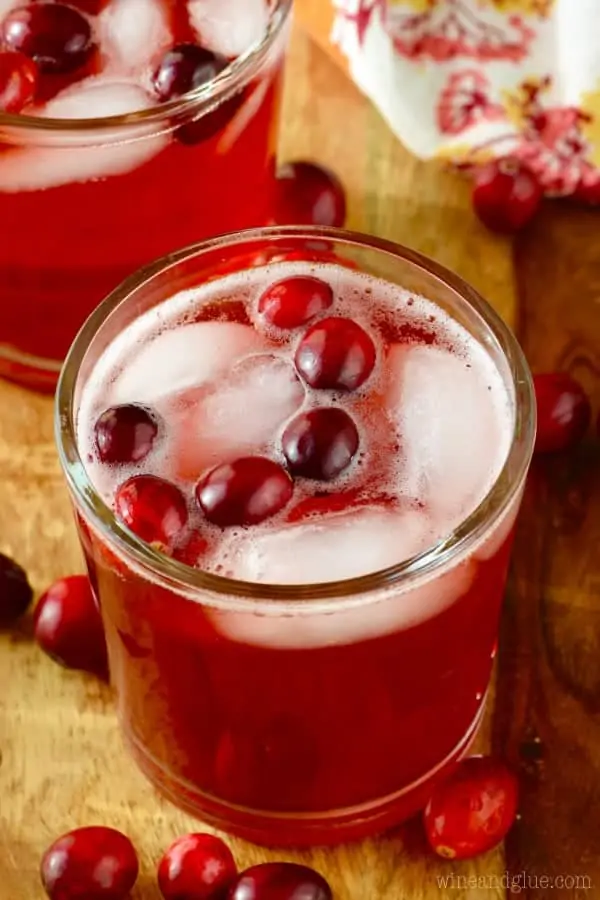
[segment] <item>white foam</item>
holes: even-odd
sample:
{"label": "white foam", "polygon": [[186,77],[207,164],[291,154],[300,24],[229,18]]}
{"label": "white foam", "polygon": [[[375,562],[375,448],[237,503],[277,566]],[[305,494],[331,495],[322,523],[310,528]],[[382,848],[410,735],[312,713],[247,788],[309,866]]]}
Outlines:
{"label": "white foam", "polygon": [[490,357],[473,342],[466,357],[434,346],[395,345],[390,349],[387,361],[388,385],[386,391],[388,407],[398,430],[402,459],[399,472],[404,492],[411,496],[418,497],[445,523],[446,530],[450,531],[483,500],[498,474],[508,452],[510,412],[501,378]]}
{"label": "white foam", "polygon": [[260,351],[265,345],[265,340],[249,326],[226,322],[209,321],[180,326],[160,333],[142,345],[128,358],[125,366],[116,379],[112,391],[112,403],[142,402],[151,403],[189,389],[202,387],[222,374],[244,355]]}
{"label": "white foam", "polygon": [[[62,133],[45,138],[48,146],[28,146],[0,155],[0,191],[12,192],[36,190],[123,174],[144,164],[160,152],[169,142],[168,135],[153,133],[153,127],[146,125],[136,129],[130,140],[124,142],[122,133],[105,129],[101,135],[83,131],[70,135]],[[71,86],[51,100],[38,114],[42,118],[81,119],[122,115],[138,110],[151,108],[153,99],[140,87],[130,82],[122,82],[97,76]]]}
{"label": "white foam", "polygon": [[137,74],[141,79],[173,42],[166,8],[162,0],[112,0],[98,18],[98,33],[100,44],[105,60],[105,72],[123,75]]}
{"label": "white foam", "polygon": [[284,424],[303,404],[305,392],[290,362],[270,355],[259,355],[242,360],[233,367],[229,377],[216,384],[201,396],[195,394],[189,399],[184,395],[163,414],[170,421],[171,449],[169,456],[179,478],[197,480],[202,471],[218,463],[231,461],[239,457],[267,450]]}
{"label": "white foam", "polygon": [[268,25],[269,15],[266,0],[189,0],[189,11],[190,21],[201,43],[214,52],[229,58],[238,57],[263,38]]}

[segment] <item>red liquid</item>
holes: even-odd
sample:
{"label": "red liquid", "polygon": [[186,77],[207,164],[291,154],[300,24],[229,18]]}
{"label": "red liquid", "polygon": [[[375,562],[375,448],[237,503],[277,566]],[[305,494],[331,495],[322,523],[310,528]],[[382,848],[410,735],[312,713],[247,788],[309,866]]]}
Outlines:
{"label": "red liquid", "polygon": [[[51,137],[55,148],[48,145],[48,133],[11,127],[0,134],[0,214],[3,225],[0,247],[0,374],[35,388],[53,390],[61,363],[77,331],[94,308],[126,277],[145,264],[172,251],[219,233],[265,223],[270,211],[285,34],[274,38],[269,57],[240,94],[206,115],[203,121],[222,123],[221,130],[193,144],[178,141],[167,117],[148,128],[155,133],[171,130],[166,145],[157,154],[119,175],[93,176],[67,173],[64,185],[36,175],[28,188],[44,181],[50,185],[41,189],[3,190],[2,185],[27,181],[28,162],[19,163],[19,175],[3,171],[3,164],[39,147],[56,160],[68,155],[61,167],[69,173],[69,160],[95,152],[88,146],[74,146],[80,120],[71,119],[73,127]],[[87,62],[66,74],[51,75],[41,71],[32,109],[26,106],[23,114],[35,116],[45,102],[106,75],[102,70],[107,64],[109,77],[129,83],[134,75],[115,76],[99,13],[108,4],[82,3],[98,47]],[[164,0],[172,45],[202,40],[191,28],[186,0]],[[134,132],[122,125],[117,134],[105,139],[108,144],[130,139]],[[145,87],[141,96],[149,98],[149,85],[143,69],[134,76]],[[189,129],[193,110],[177,121]],[[155,64],[162,56],[165,47],[157,46]],[[90,141],[88,130],[78,132]]]}
{"label": "red liquid", "polygon": [[[360,611],[362,624],[348,622],[342,610],[323,616],[305,642],[294,639],[294,615],[278,619],[275,632],[261,631],[271,615],[254,618],[247,612],[241,629],[235,612],[212,607],[210,594],[197,593],[197,603],[162,588],[121,562],[80,517],[79,524],[89,570],[105,620],[112,676],[118,692],[120,717],[126,739],[141,768],[174,802],[216,825],[258,842],[288,845],[335,842],[374,833],[401,821],[426,803],[434,781],[468,749],[483,709],[496,644],[497,628],[516,511],[515,504],[469,557],[452,570],[440,573],[417,602],[432,612],[401,621],[411,602],[411,593],[388,594],[386,623],[369,631],[369,599]],[[396,330],[380,329],[383,341],[429,345],[436,336],[404,324]],[[243,305],[210,303],[197,318],[225,318],[247,323]],[[324,485],[305,482],[294,498],[308,491],[308,503]],[[378,481],[379,470],[366,474],[368,485]],[[328,641],[322,634],[336,635],[336,615],[340,634]],[[448,603],[436,603],[436,596],[448,597]],[[373,391],[374,403],[384,401]]]}
{"label": "red liquid", "polygon": [[[469,591],[444,612],[415,627],[382,637],[337,647],[279,650],[229,641],[217,633],[200,607],[107,563],[107,555],[100,543],[87,541],[87,557],[103,608],[113,680],[118,690],[120,716],[126,737],[140,767],[173,801],[215,825],[258,842],[277,844],[327,843],[361,837],[396,824],[426,804],[434,776],[420,788],[412,785],[446,760],[449,765],[465,751],[480,712],[490,676],[510,546],[508,539],[492,559],[478,563],[477,576]],[[268,813],[330,813],[330,818],[283,823]],[[228,804],[265,812],[250,816]],[[351,814],[349,807],[365,805],[364,814]]]}

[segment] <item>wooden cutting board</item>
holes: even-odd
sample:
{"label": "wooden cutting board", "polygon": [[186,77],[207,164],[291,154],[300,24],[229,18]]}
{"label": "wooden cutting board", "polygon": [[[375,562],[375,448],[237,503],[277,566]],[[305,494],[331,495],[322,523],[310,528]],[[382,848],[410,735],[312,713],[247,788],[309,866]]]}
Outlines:
{"label": "wooden cutting board", "polygon": [[[425,851],[418,821],[384,838],[333,850],[280,854],[231,840],[240,867],[282,857],[312,864],[328,877],[339,900],[426,900],[512,897],[507,884],[517,885],[521,898],[600,899],[600,438],[592,436],[577,453],[535,465],[525,500],[503,621],[495,695],[479,743],[507,756],[522,774],[521,817],[505,846],[475,861],[458,865],[437,860]],[[590,391],[596,415],[600,406],[600,213],[552,203],[517,245],[486,233],[469,210],[469,187],[456,175],[414,160],[401,148],[377,113],[327,57],[298,32],[292,43],[281,158],[313,158],[336,169],[349,189],[349,226],[399,241],[432,256],[458,272],[482,292],[517,330],[534,369],[566,368],[576,374]],[[143,872],[132,898],[158,900],[153,872],[157,859],[172,839],[198,824],[156,796],[121,748],[109,689],[82,675],[61,670],[32,646],[28,620],[15,635],[0,635],[0,900],[42,900],[37,868],[42,851],[60,833],[83,824],[109,824],[130,833],[141,853]],[[51,401],[0,383],[0,550],[20,559],[38,592],[56,577],[81,570],[81,560],[53,442]]]}

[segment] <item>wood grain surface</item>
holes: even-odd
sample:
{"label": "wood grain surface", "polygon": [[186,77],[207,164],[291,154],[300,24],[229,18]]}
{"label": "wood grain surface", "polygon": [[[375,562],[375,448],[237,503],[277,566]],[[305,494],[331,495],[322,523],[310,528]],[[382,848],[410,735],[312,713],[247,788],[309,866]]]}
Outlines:
{"label": "wood grain surface", "polygon": [[[504,848],[460,866],[436,860],[426,852],[418,823],[411,823],[384,838],[336,849],[277,854],[235,840],[231,841],[239,866],[282,857],[306,861],[328,876],[338,900],[403,900],[529,898],[600,898],[600,461],[600,441],[592,436],[577,454],[535,465],[525,500],[503,622],[496,690],[479,742],[507,754],[523,774],[522,816]],[[281,158],[313,158],[337,170],[348,188],[351,227],[399,241],[435,257],[474,284],[518,331],[534,369],[565,368],[581,376],[599,412],[600,396],[600,214],[552,203],[517,247],[484,231],[469,210],[469,188],[458,176],[412,158],[396,141],[375,110],[322,52],[298,31],[292,41]],[[0,900],[42,900],[37,867],[42,851],[58,834],[80,825],[105,823],[124,830],[134,839],[142,858],[142,875],[132,896],[137,900],[158,900],[154,865],[171,839],[198,825],[155,795],[124,752],[117,733],[110,690],[90,678],[61,670],[32,646],[28,618],[15,634],[0,635]],[[0,551],[13,555],[26,567],[37,592],[56,577],[81,570],[81,561],[53,443],[51,401],[0,383]],[[567,880],[563,888],[542,880],[560,877]]]}

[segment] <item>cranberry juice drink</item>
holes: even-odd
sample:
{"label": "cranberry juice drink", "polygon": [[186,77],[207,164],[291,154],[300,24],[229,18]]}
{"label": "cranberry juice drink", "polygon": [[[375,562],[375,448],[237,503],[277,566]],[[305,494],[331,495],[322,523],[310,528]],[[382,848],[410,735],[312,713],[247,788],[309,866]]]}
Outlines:
{"label": "cranberry juice drink", "polygon": [[458,278],[401,247],[334,230],[268,229],[220,238],[165,259],[128,282],[89,320],[70,353],[58,391],[59,443],[92,581],[103,614],[123,733],[141,768],[172,800],[223,828],[266,843],[323,843],[355,837],[395,824],[425,803],[432,785],[468,749],[481,716],[490,675],[514,521],[532,448],[534,417],[529,373],[514,339],[489,307]]}
{"label": "cranberry juice drink", "polygon": [[0,374],[39,389],[54,388],[61,363],[75,334],[95,306],[125,277],[140,266],[183,245],[229,230],[267,222],[274,162],[277,117],[288,14],[292,0],[72,0],[68,5],[52,0],[0,0],[0,211],[4,225],[0,254]]}

